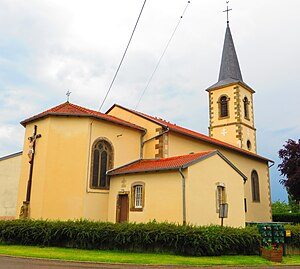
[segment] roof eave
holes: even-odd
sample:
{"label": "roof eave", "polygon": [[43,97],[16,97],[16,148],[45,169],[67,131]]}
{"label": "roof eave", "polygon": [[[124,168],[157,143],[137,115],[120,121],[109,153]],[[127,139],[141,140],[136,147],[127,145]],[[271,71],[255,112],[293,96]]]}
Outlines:
{"label": "roof eave", "polygon": [[101,117],[96,115],[90,114],[72,113],[72,114],[60,112],[49,112],[42,115],[38,115],[28,119],[20,122],[21,125],[25,127],[27,123],[40,119],[51,116],[56,116],[75,117],[87,117],[99,119],[110,122],[120,125],[135,129],[145,132],[147,130],[143,128],[136,125],[137,126],[132,126],[132,125],[115,121],[113,119],[109,119],[104,117]]}
{"label": "roof eave", "polygon": [[180,168],[184,169],[187,167],[183,168],[183,166],[177,166],[175,167],[164,168],[152,169],[147,169],[132,171],[119,172],[111,174],[112,173],[108,173],[109,176],[113,176],[120,175],[128,174],[145,173],[158,172],[163,171],[178,170]]}
{"label": "roof eave", "polygon": [[135,111],[122,106],[117,104],[115,104],[104,114],[108,114],[114,107],[118,107],[123,109],[129,112],[141,117],[145,119],[153,122],[157,124],[166,128],[169,126],[167,125],[162,123],[150,117],[148,117],[142,114]]}
{"label": "roof eave", "polygon": [[252,153],[245,152],[237,148],[235,148],[212,141],[208,139],[202,138],[199,137],[191,134],[188,134],[182,131],[180,131],[176,129],[170,127],[170,130],[178,133],[192,137],[196,139],[204,141],[212,144],[217,145],[221,147],[226,148],[230,150],[233,150],[240,153],[254,158],[263,160],[269,162],[273,162],[272,160],[265,158],[261,156],[252,154]]}
{"label": "roof eave", "polygon": [[212,90],[217,90],[223,88],[235,85],[236,84],[238,84],[245,88],[252,93],[255,93],[255,91],[249,86],[245,83],[241,81],[235,81],[237,82],[233,82],[226,84],[214,87],[217,83],[206,89],[207,92],[214,91]]}

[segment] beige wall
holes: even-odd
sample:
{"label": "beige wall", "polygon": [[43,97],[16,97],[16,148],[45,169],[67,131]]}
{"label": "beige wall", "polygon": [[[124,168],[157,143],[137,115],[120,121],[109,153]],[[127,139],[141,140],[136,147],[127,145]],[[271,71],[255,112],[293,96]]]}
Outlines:
{"label": "beige wall", "polygon": [[[228,150],[216,145],[186,136],[170,131],[168,134],[168,157],[181,155],[190,153],[217,149],[222,153],[239,169],[249,178],[244,186],[247,206],[246,221],[271,221],[271,208],[270,185],[268,162],[250,157],[231,150]],[[116,116],[118,115],[125,120],[130,121],[142,126],[147,126],[151,131],[158,127],[154,123],[139,116],[137,116],[121,108],[115,107],[110,113]],[[241,105],[241,121],[252,126],[254,124],[253,109],[253,104],[252,93],[247,89],[238,84],[240,100],[246,96],[250,102],[249,111],[250,121],[243,118],[243,108]],[[234,98],[233,94],[234,88],[238,85],[233,85],[224,88],[220,91],[216,90],[210,91],[214,94],[213,101],[214,103],[221,95],[226,94],[231,98],[229,106],[230,115],[235,115],[234,106]],[[259,203],[252,201],[251,178],[251,173],[254,168],[259,174],[260,196],[261,199]],[[251,139],[252,151],[256,150],[256,136],[255,131],[242,125],[242,147],[246,148],[245,144],[248,138]],[[226,138],[221,134],[221,129],[218,130],[220,137],[216,137],[222,140],[227,141],[238,147],[235,135],[236,129],[236,125],[227,125],[227,129],[229,133]],[[216,104],[211,107],[214,117],[213,118],[213,124],[216,125],[221,124],[218,118],[218,107]],[[143,155],[154,158],[152,157],[150,152]],[[228,118],[226,123],[229,123],[233,120]],[[156,145],[151,145],[152,147]]]}
{"label": "beige wall", "polygon": [[[229,205],[229,218],[224,221],[224,225],[240,227],[245,225],[244,199],[244,185],[242,177],[235,171],[222,159],[216,155],[195,164],[184,170],[184,174],[186,179],[186,208],[187,223],[197,225],[220,224],[220,220],[216,211],[216,185],[219,181],[226,185],[227,201]],[[143,173],[114,176],[111,177],[111,187],[109,195],[109,214],[108,221],[116,222],[116,210],[118,194],[128,193],[129,201],[131,198],[131,187],[133,183],[138,182],[144,183],[145,189],[144,206],[143,211],[129,211],[129,222],[147,222],[153,220],[160,222],[167,221],[182,224],[183,220],[182,185],[182,178],[179,171],[169,171],[165,172]],[[130,208],[131,201],[128,202]],[[219,169],[211,169],[217,167]]]}
{"label": "beige wall", "polygon": [[189,167],[187,172],[185,174],[187,175],[186,182],[187,206],[187,221],[192,224],[199,225],[220,224],[219,214],[217,208],[216,192],[218,183],[223,184],[224,183],[228,206],[228,218],[224,219],[224,225],[238,227],[245,227],[244,195],[244,182],[242,177],[227,163],[218,155],[215,155]]}
{"label": "beige wall", "polygon": [[[245,185],[245,197],[247,201],[247,206],[246,221],[271,221],[271,208],[270,185],[268,170],[268,165],[267,161],[252,158],[234,151],[225,149],[219,146],[195,139],[191,138],[172,132],[169,132],[169,157],[186,154],[193,152],[198,152],[217,149],[223,154],[239,169],[246,175],[248,179]],[[251,173],[254,168],[259,175],[260,193],[260,202],[258,203],[252,201],[251,178]]]}
{"label": "beige wall", "polygon": [[8,156],[4,157],[0,159],[0,187],[1,185],[0,192],[0,219],[9,219],[16,216],[16,209],[18,189],[18,185],[20,176],[22,153],[18,153]]}
{"label": "beige wall", "polygon": [[[37,140],[36,147],[30,207],[30,214],[31,218],[66,219],[72,219],[85,218],[99,220],[107,220],[107,205],[108,191],[94,191],[89,189],[90,165],[91,146],[96,139],[100,137],[105,137],[109,139],[113,146],[114,150],[114,165],[117,166],[139,158],[139,147],[141,133],[139,131],[110,123],[96,120],[92,120],[86,117],[63,117],[49,117],[41,119],[27,125],[24,143],[24,152],[27,152],[28,146],[27,137],[31,136],[34,124],[38,126],[38,132],[43,136]],[[23,159],[18,200],[18,210],[26,197],[27,181],[30,167],[27,158]],[[119,135],[123,132],[122,136]]]}
{"label": "beige wall", "polygon": [[[143,141],[145,141],[159,134],[159,133],[156,128],[161,128],[161,126],[151,121],[128,111],[120,107],[116,106],[108,113],[108,114],[133,123],[139,126],[141,126],[148,130],[147,131],[143,138]],[[158,142],[157,140],[153,139],[144,144],[143,151],[143,158],[147,159],[151,158],[155,158],[155,154],[159,153],[155,146]],[[163,156],[166,157],[168,156]]]}
{"label": "beige wall", "polygon": [[[182,200],[181,177],[180,172],[172,172],[148,173],[142,173],[130,175],[111,176],[111,185],[109,197],[109,215],[108,220],[114,222],[116,221],[116,213],[117,199],[119,192],[131,192],[131,184],[135,182],[141,182],[145,183],[145,204],[143,212],[129,211],[129,222],[148,222],[154,220],[161,222],[167,221],[169,222],[182,223]],[[131,199],[131,195],[129,193],[129,199]]]}

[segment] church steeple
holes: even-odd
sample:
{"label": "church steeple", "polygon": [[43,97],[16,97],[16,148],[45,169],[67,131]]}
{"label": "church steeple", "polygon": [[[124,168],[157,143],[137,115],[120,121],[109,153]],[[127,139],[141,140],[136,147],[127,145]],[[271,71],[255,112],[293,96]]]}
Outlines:
{"label": "church steeple", "polygon": [[229,25],[228,16],[228,11],[230,11],[227,6],[227,24],[223,48],[218,81],[206,90],[209,92],[209,109],[210,118],[209,135],[214,138],[218,139],[231,144],[237,147],[256,153],[256,130],[254,126],[253,95],[254,91],[247,84],[243,82],[242,74],[240,68],[239,63]]}
{"label": "church steeple", "polygon": [[242,76],[234,44],[229,25],[227,22],[227,26],[226,30],[222,56],[220,69],[218,82],[228,79],[232,79],[237,80],[243,82]]}

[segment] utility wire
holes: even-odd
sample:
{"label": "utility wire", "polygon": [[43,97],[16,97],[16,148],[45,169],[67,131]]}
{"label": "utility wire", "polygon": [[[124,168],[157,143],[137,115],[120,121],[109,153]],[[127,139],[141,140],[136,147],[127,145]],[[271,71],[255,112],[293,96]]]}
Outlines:
{"label": "utility wire", "polygon": [[106,94],[98,111],[99,113],[102,108],[112,87],[119,71],[126,54],[132,39],[136,29],[142,13],[147,0],[145,0],[142,7],[138,17],[135,25],[128,43],[126,48],[123,54],[122,58],[116,71],[115,74]]}
{"label": "utility wire", "polygon": [[146,86],[143,91],[134,109],[135,110],[136,110],[140,103],[143,97],[151,82],[165,54],[173,38],[186,11],[190,3],[190,1],[188,1],[181,16],[180,17],[178,22],[166,45],[164,50],[158,61],[156,66],[147,83]]}

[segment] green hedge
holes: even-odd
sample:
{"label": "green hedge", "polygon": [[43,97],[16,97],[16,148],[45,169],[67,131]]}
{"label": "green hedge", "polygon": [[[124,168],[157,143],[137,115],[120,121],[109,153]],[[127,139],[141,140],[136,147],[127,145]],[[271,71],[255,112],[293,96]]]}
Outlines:
{"label": "green hedge", "polygon": [[103,249],[133,251],[150,251],[181,254],[182,255],[194,255],[198,256],[217,255],[244,254],[256,254],[259,248],[260,236],[257,231],[256,227],[238,228],[211,226],[197,227],[188,225],[184,226],[175,224],[150,222],[146,224],[124,223],[93,222],[84,220],[72,221],[53,221],[31,220],[14,220],[10,221],[0,221],[0,241],[6,244],[33,245],[65,247],[72,247],[86,249]]}
{"label": "green hedge", "polygon": [[273,214],[273,221],[276,222],[285,222],[296,223],[294,224],[300,223],[300,214],[298,213],[275,213],[277,214]]}

